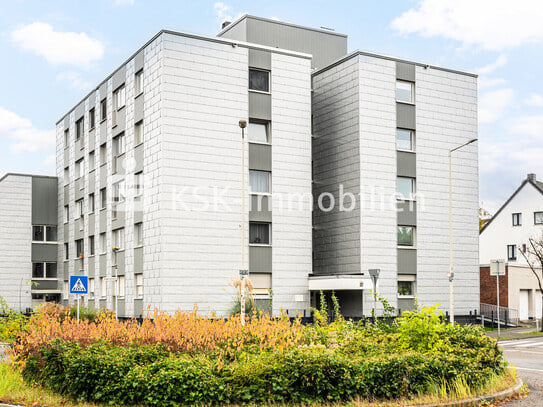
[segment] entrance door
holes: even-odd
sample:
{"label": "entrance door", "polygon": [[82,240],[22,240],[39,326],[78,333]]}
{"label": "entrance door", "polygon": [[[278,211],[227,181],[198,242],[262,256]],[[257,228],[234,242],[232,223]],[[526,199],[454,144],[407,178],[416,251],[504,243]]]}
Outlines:
{"label": "entrance door", "polygon": [[519,294],[519,319],[524,321],[529,319],[529,290],[520,290]]}

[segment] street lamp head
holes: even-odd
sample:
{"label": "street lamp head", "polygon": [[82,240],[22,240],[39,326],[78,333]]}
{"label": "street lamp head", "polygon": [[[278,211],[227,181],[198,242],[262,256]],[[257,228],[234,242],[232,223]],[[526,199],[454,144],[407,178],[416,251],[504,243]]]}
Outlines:
{"label": "street lamp head", "polygon": [[239,123],[239,127],[243,129],[247,127],[247,122],[244,120],[240,120]]}
{"label": "street lamp head", "polygon": [[466,144],[470,144],[475,142],[479,140],[475,138],[473,139],[472,139]]}

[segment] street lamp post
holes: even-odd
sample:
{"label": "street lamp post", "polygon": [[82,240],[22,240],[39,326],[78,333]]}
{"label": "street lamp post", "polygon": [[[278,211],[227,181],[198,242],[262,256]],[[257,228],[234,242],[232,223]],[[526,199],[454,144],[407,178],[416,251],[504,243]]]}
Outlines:
{"label": "street lamp post", "polygon": [[241,205],[241,250],[240,291],[240,318],[242,327],[245,323],[245,279],[246,275],[245,266],[245,143],[244,130],[248,123],[244,120],[240,120],[239,123],[242,133],[242,143],[241,147],[242,151],[242,185],[241,192],[242,190]]}
{"label": "street lamp post", "polygon": [[453,259],[453,243],[452,220],[452,153],[457,150],[468,145],[477,141],[477,139],[471,139],[471,140],[461,145],[449,150],[448,156],[449,160],[449,271],[448,275],[449,281],[449,291],[450,301],[449,305],[450,309],[450,322],[454,327],[454,282]]}

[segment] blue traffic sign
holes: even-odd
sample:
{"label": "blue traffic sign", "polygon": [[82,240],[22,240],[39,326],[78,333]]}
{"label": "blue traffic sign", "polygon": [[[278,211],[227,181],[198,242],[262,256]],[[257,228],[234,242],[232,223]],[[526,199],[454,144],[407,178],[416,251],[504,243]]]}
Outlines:
{"label": "blue traffic sign", "polygon": [[87,294],[88,292],[88,277],[86,276],[70,276],[70,293],[73,294]]}

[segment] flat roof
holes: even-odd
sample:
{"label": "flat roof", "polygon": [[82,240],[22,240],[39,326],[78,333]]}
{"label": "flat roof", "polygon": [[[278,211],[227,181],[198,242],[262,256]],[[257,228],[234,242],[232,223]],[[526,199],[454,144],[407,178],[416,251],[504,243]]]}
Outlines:
{"label": "flat roof", "polygon": [[399,58],[391,56],[383,55],[365,51],[356,50],[350,53],[327,66],[319,69],[313,72],[311,76],[317,75],[342,63],[348,60],[358,56],[366,56],[388,60],[412,64],[418,66],[440,70],[457,74],[464,75],[476,78],[479,76],[477,74],[463,71],[446,68],[440,66],[423,63]]}
{"label": "flat roof", "polygon": [[318,29],[294,24],[285,22],[278,20],[266,18],[255,16],[248,14],[244,14],[237,19],[232,22],[219,32],[217,35],[218,37],[228,31],[243,20],[249,18],[253,19],[267,22],[275,24],[287,26],[306,30],[328,34],[343,37],[347,39],[348,35],[335,32],[335,31],[324,29]]}
{"label": "flat roof", "polygon": [[174,31],[164,29],[160,31],[142,46],[133,53],[120,65],[110,74],[88,93],[76,104],[56,122],[56,126],[62,121],[94,92],[97,90],[117,72],[129,62],[139,53],[143,50],[156,39],[163,34],[167,34],[189,38],[205,41],[224,44],[241,47],[266,51],[308,59],[312,59],[312,55],[295,51],[277,48],[235,40],[204,36]]}
{"label": "flat roof", "polygon": [[18,173],[5,173],[4,175],[0,176],[0,182],[7,178],[9,176],[29,177],[46,178],[54,179],[58,179],[59,178],[55,176],[41,175],[34,174]]}

